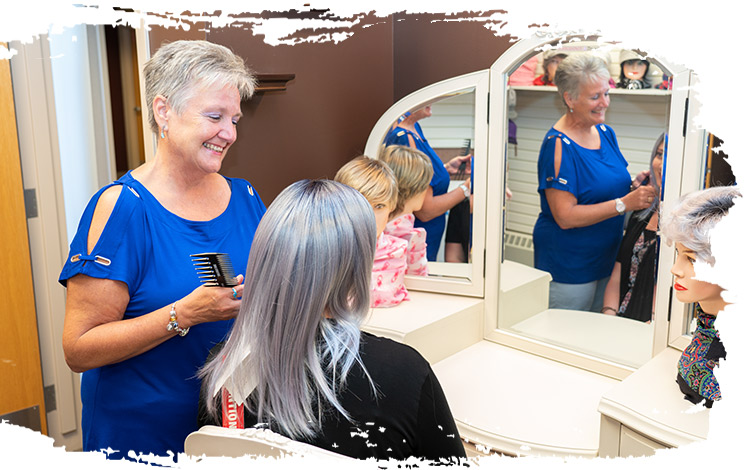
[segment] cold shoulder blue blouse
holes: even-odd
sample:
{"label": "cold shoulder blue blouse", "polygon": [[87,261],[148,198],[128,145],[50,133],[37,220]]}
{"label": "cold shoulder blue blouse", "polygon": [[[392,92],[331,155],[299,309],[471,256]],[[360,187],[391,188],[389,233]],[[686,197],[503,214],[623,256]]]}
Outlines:
{"label": "cold shoulder blue blouse", "polygon": [[[237,274],[244,274],[255,230],[266,208],[252,186],[246,180],[226,178],[231,188],[231,197],[225,212],[210,221],[187,221],[165,209],[143,185],[128,174],[98,191],[85,209],[59,280],[65,286],[68,279],[78,274],[124,282],[128,287],[130,300],[124,313],[124,320],[140,316],[171,304],[201,285],[189,255],[204,252],[221,252],[229,254]],[[182,452],[185,437],[197,428],[197,411],[200,383],[196,375],[211,348],[225,338],[232,324],[232,320],[194,325],[186,336],[175,336],[146,352],[121,362],[104,366],[84,372],[81,385],[83,438],[84,451],[113,448],[110,458],[124,458],[129,452],[160,455]],[[103,232],[91,253],[87,253],[87,238],[95,207],[102,193],[112,185],[122,185],[122,190]]]}

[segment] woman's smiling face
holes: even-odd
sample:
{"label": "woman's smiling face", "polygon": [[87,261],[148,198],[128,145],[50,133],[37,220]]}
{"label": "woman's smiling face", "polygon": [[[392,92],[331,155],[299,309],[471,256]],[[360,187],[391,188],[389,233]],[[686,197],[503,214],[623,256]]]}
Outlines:
{"label": "woman's smiling face", "polygon": [[607,80],[600,78],[595,78],[581,85],[576,99],[571,98],[565,91],[565,99],[571,110],[574,119],[585,121],[589,125],[596,125],[605,122],[605,113],[610,103],[610,98],[609,94],[610,86]]}
{"label": "woman's smiling face", "polygon": [[235,86],[226,86],[222,88],[197,86],[182,113],[177,113],[171,107],[169,114],[167,136],[171,150],[179,153],[186,164],[190,163],[202,171],[210,173],[219,171],[222,162],[228,149],[235,141],[237,137],[236,125],[241,116],[240,103],[240,94]]}

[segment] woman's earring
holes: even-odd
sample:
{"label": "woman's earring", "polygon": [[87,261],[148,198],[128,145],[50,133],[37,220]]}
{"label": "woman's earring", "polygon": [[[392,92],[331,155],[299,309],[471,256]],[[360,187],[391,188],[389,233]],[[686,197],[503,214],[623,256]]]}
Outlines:
{"label": "woman's earring", "polygon": [[573,113],[573,108],[569,108],[569,112],[572,113]]}
{"label": "woman's earring", "polygon": [[161,129],[160,135],[161,139],[165,139],[165,131],[167,130],[167,126],[165,124]]}

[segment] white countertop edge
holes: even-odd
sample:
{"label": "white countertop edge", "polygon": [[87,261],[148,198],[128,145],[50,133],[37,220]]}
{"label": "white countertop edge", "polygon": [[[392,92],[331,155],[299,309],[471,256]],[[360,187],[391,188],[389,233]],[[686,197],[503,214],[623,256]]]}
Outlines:
{"label": "white countertop edge", "polygon": [[498,452],[520,456],[547,457],[584,457],[593,458],[598,456],[598,448],[590,449],[562,448],[523,441],[486,431],[480,428],[465,423],[457,419],[456,422],[461,438],[467,442],[475,446],[485,446],[489,452],[493,450]]}
{"label": "white countertop edge", "polygon": [[613,419],[664,444],[676,447],[705,440],[704,438],[673,428],[637,412],[630,408],[610,399],[602,397],[598,406],[598,412]]}

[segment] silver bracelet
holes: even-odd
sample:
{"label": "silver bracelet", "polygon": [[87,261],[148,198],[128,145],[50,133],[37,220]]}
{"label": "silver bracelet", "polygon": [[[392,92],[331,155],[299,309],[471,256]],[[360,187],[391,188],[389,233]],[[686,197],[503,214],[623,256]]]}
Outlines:
{"label": "silver bracelet", "polygon": [[470,188],[464,183],[459,186],[463,191],[466,199],[467,198],[470,196]]}
{"label": "silver bracelet", "polygon": [[180,328],[178,325],[175,307],[176,303],[174,302],[171,307],[170,314],[170,320],[166,327],[167,331],[175,331],[179,335],[183,337],[189,332],[190,327],[184,328]]}

